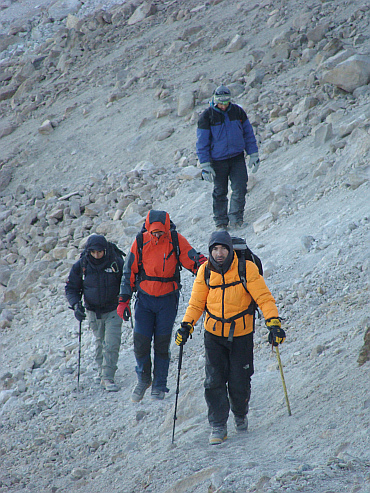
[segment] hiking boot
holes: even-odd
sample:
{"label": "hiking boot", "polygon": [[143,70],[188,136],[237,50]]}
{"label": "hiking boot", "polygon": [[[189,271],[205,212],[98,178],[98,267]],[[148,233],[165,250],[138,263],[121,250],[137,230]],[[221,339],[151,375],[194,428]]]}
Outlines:
{"label": "hiking boot", "polygon": [[111,392],[116,392],[120,390],[119,386],[116,384],[115,383],[113,379],[102,379],[101,382],[102,386],[104,387],[106,391]]}
{"label": "hiking boot", "polygon": [[93,378],[93,382],[96,384],[100,385],[101,383],[102,378],[100,374],[98,372]]}
{"label": "hiking boot", "polygon": [[241,228],[243,225],[243,221],[239,221],[235,223],[231,223],[230,226],[230,228],[234,229]]}
{"label": "hiking boot", "polygon": [[133,402],[140,402],[143,398],[146,390],[150,387],[151,383],[151,381],[145,382],[140,381],[142,382],[138,382],[132,393],[131,398]]}
{"label": "hiking boot", "polygon": [[151,396],[152,400],[163,400],[165,396],[165,392],[155,388],[152,388],[151,392]]}
{"label": "hiking boot", "polygon": [[216,444],[220,444],[227,439],[227,429],[226,424],[225,426],[217,427],[213,427],[209,439],[209,444],[213,445]]}
{"label": "hiking boot", "polygon": [[243,431],[247,431],[248,427],[248,420],[246,416],[245,417],[239,416],[235,416],[234,418],[236,431],[240,432]]}

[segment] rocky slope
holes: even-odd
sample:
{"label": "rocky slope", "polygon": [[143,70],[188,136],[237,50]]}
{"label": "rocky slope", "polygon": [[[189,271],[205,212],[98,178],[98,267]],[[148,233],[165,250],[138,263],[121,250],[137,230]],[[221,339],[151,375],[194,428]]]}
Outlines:
{"label": "rocky slope", "polygon": [[[269,0],[258,2],[213,1],[201,4],[194,1],[105,3],[53,2],[2,2],[0,17],[0,232],[0,430],[0,491],[234,492],[370,492],[369,319],[367,309],[369,296],[370,10],[366,2]],[[256,322],[255,364],[248,434],[236,435],[230,419],[228,440],[222,446],[210,447],[202,387],[204,367],[201,323],[184,351],[174,446],[171,441],[179,348],[173,346],[168,395],[160,404],[147,397],[135,406],[129,399],[135,381],[131,325],[124,323],[117,381],[123,389],[110,395],[94,384],[93,337],[85,326],[82,340],[81,393],[76,392],[78,328],[64,297],[65,278],[90,232],[102,233],[127,251],[149,208],[167,209],[179,230],[196,247],[207,255],[207,240],[213,228],[210,185],[201,181],[195,153],[195,123],[219,82],[230,85],[235,101],[246,109],[260,143],[261,166],[257,174],[250,177],[244,228],[237,231],[263,260],[266,280],[276,298],[288,336],[281,350],[292,413],[288,417],[275,354],[268,348],[263,320]],[[177,322],[181,322],[194,278],[183,270],[183,290]]]}

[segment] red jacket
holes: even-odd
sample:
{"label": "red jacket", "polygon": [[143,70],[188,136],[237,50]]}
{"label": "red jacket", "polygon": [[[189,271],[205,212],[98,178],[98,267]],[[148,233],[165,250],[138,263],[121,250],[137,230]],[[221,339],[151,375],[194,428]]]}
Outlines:
{"label": "red jacket", "polygon": [[[181,287],[178,272],[179,267],[177,257],[173,246],[170,228],[170,218],[167,212],[161,211],[150,211],[147,216],[145,223],[146,231],[143,232],[143,244],[141,258],[142,265],[139,265],[139,256],[137,238],[133,243],[129,254],[126,259],[125,263],[120,292],[120,296],[127,296],[131,297],[132,293],[135,289],[156,297],[163,296],[180,289]],[[195,250],[181,234],[177,233],[180,253],[179,260],[182,266],[195,274],[200,266],[199,255]],[[151,233],[155,231],[162,231],[165,233],[158,238]]]}

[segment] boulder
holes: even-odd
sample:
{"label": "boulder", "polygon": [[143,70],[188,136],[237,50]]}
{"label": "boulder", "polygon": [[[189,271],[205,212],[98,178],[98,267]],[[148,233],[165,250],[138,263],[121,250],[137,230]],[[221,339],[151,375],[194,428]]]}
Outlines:
{"label": "boulder", "polygon": [[344,90],[344,91],[352,93],[357,88],[366,85],[370,82],[370,56],[364,55],[355,55],[338,64],[335,68],[324,73],[322,78],[322,82],[332,84]]}
{"label": "boulder", "polygon": [[274,217],[272,213],[268,212],[264,214],[258,219],[253,223],[253,229],[255,233],[258,233],[263,231],[267,229],[272,222],[274,221]]}
{"label": "boulder", "polygon": [[246,42],[244,38],[238,34],[234,36],[234,37],[225,49],[225,53],[233,53],[242,49],[246,44]]}
{"label": "boulder", "polygon": [[177,111],[177,115],[181,117],[181,116],[185,116],[191,112],[194,108],[195,100],[194,94],[191,90],[187,92],[181,92],[178,98]]}
{"label": "boulder", "polygon": [[157,9],[156,5],[149,2],[145,2],[137,8],[129,19],[127,23],[129,25],[133,25],[144,20],[147,17],[152,15],[156,13]]}

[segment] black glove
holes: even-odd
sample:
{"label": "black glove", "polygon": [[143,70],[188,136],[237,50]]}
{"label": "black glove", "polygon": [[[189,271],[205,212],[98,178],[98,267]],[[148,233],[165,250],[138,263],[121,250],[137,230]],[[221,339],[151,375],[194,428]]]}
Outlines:
{"label": "black glove", "polygon": [[269,329],[270,331],[268,337],[268,343],[274,346],[277,346],[285,341],[286,337],[285,331],[280,327],[274,326],[273,326]]}
{"label": "black glove", "polygon": [[76,303],[73,305],[74,315],[76,319],[80,322],[81,322],[86,319],[85,309],[83,306],[81,301],[77,303]]}
{"label": "black glove", "polygon": [[182,322],[181,324],[181,328],[177,330],[176,334],[175,335],[175,341],[178,346],[184,346],[186,342],[189,337],[192,338],[192,334],[194,330],[194,328],[192,324],[187,322]]}
{"label": "black glove", "polygon": [[265,321],[266,325],[269,330],[268,342],[274,346],[278,346],[278,345],[283,343],[286,337],[285,331],[281,328],[281,321],[279,317],[275,317],[277,318],[271,318]]}

